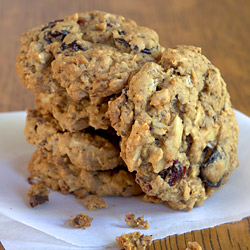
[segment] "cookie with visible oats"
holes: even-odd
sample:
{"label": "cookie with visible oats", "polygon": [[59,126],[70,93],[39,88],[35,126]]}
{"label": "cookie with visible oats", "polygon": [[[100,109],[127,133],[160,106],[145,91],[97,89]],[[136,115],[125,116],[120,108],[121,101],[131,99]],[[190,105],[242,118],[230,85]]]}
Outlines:
{"label": "cookie with visible oats", "polygon": [[69,132],[65,131],[63,132],[56,119],[55,119],[50,115],[42,115],[38,110],[28,110],[27,113],[25,131],[26,138],[29,143],[34,144],[39,148],[48,152],[50,157],[48,160],[53,163],[57,163],[70,162],[75,165],[88,171],[105,170],[112,169],[122,164],[122,160],[120,157],[119,147],[115,144],[116,138],[108,134],[108,131],[102,131],[112,142],[102,136],[96,134],[97,132],[93,130],[93,134],[85,131]]}
{"label": "cookie with visible oats", "polygon": [[73,194],[80,198],[88,194],[96,194],[100,196],[125,196],[138,195],[142,192],[138,184],[135,183],[135,175],[121,168],[117,168],[112,170],[100,171],[88,171],[69,163],[54,164],[49,162],[48,163],[47,154],[42,151],[36,151],[28,165],[27,169],[30,174],[29,179],[31,183],[39,182],[43,182],[46,186],[54,191],[59,191],[64,194],[72,193]]}
{"label": "cookie with visible oats", "polygon": [[130,172],[136,171],[136,181],[147,195],[158,198],[166,202],[175,209],[186,209],[190,210],[195,206],[200,205],[225,183],[230,175],[238,165],[237,154],[237,146],[238,128],[225,83],[221,76],[219,71],[206,57],[202,55],[200,49],[192,46],[179,46],[175,49],[169,49],[165,50],[158,64],[153,62],[144,64],[137,74],[132,77],[120,96],[109,102],[109,109],[108,113],[112,126],[121,138],[121,155]]}
{"label": "cookie with visible oats", "polygon": [[87,128],[91,126],[95,129],[100,129],[107,130],[110,126],[110,122],[106,114],[108,107],[106,98],[93,97],[89,98],[84,98],[78,101],[74,101],[67,93],[65,90],[61,89],[60,91],[48,94],[49,93],[42,93],[36,94],[35,103],[35,109],[40,111],[43,115],[52,115],[58,122],[60,126],[63,131],[76,132]]}
{"label": "cookie with visible oats", "polygon": [[120,92],[127,82],[131,74],[139,69],[145,62],[158,60],[163,48],[159,45],[158,36],[155,31],[148,28],[139,26],[133,21],[120,16],[99,11],[92,11],[76,14],[62,19],[56,20],[36,28],[22,35],[20,51],[17,57],[17,71],[20,78],[24,85],[35,93],[42,93],[40,92],[52,93],[57,92],[60,87],[65,88],[68,94],[75,100],[80,100],[86,97],[107,97]]}

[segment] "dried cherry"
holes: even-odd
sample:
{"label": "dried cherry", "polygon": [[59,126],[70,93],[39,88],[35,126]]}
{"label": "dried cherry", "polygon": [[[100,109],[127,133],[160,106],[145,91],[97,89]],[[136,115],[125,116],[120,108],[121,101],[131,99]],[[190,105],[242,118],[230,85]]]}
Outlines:
{"label": "dried cherry", "polygon": [[170,186],[174,186],[176,183],[181,181],[184,177],[186,173],[187,168],[181,164],[178,160],[175,160],[173,163],[173,165],[159,172],[159,175],[165,180],[167,177],[167,181]]}

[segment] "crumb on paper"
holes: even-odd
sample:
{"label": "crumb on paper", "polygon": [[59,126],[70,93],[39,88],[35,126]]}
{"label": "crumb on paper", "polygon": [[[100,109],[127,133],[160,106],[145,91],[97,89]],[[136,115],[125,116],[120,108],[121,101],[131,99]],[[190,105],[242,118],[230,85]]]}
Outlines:
{"label": "crumb on paper", "polygon": [[188,242],[187,246],[189,246],[185,249],[188,250],[202,250],[202,248],[196,241],[194,242]]}
{"label": "crumb on paper", "polygon": [[89,217],[88,214],[84,213],[81,213],[75,216],[76,217],[71,216],[69,220],[70,224],[74,227],[79,228],[81,228],[85,230],[87,228],[85,227],[90,227],[91,225],[91,221],[92,223],[93,218]]}
{"label": "crumb on paper", "polygon": [[127,224],[128,225],[133,228],[138,227],[144,228],[145,229],[149,229],[149,225],[148,222],[144,220],[144,215],[140,216],[142,217],[135,218],[135,215],[133,213],[129,212],[129,213],[125,215],[125,221]]}
{"label": "crumb on paper", "polygon": [[88,196],[83,199],[83,203],[86,208],[90,211],[96,210],[102,208],[107,208],[108,206],[108,204],[98,195],[90,195]]}
{"label": "crumb on paper", "polygon": [[49,196],[48,196],[50,192],[47,188],[47,186],[42,182],[37,182],[39,183],[32,184],[29,190],[28,189],[28,193],[29,199],[30,197],[29,203],[31,207],[35,207],[45,203],[49,201]]}
{"label": "crumb on paper", "polygon": [[149,246],[151,245],[152,241],[152,236],[150,236],[144,235],[139,232],[133,232],[135,233],[131,233],[125,234],[125,233],[120,236],[116,237],[116,241],[119,246],[126,250],[138,250],[136,249],[144,250]]}

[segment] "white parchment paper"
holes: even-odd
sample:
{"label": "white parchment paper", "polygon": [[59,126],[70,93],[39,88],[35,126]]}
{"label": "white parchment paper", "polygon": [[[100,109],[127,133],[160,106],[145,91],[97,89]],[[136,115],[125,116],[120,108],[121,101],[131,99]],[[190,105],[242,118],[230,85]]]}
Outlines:
{"label": "white parchment paper", "polygon": [[[250,118],[235,110],[240,129],[238,150],[240,165],[230,177],[228,183],[217,192],[200,207],[194,209],[190,212],[172,210],[161,204],[151,204],[142,202],[138,197],[123,198],[119,197],[108,197],[103,199],[109,204],[109,208],[90,212],[86,210],[79,200],[70,195],[65,195],[55,192],[50,193],[50,203],[31,209],[28,204],[27,192],[29,185],[26,180],[28,176],[26,172],[26,166],[35,148],[26,142],[23,133],[25,118],[25,112],[0,113],[0,214],[0,220],[6,221],[0,227],[0,239],[4,243],[9,244],[17,232],[25,234],[33,231],[35,239],[40,232],[41,242],[36,244],[37,248],[46,245],[46,249],[50,249],[44,238],[49,237],[53,243],[53,249],[78,249],[77,245],[89,249],[105,249],[105,246],[112,246],[115,250],[115,237],[122,234],[137,231],[138,229],[129,228],[124,221],[125,213],[132,212],[139,216],[143,213],[150,226],[148,230],[138,230],[145,234],[153,234],[153,239],[162,238],[171,235],[184,233],[189,231],[211,227],[220,224],[239,220],[250,215],[250,146]],[[93,218],[92,226],[84,230],[71,228],[65,224],[69,217],[85,211]],[[18,242],[19,248],[14,249],[25,249],[20,242],[22,238],[25,242],[25,237],[21,237]],[[36,249],[31,239],[31,249]],[[12,225],[17,224],[7,229],[8,225]],[[19,230],[23,225],[23,231]],[[51,236],[55,236],[54,242]]]}

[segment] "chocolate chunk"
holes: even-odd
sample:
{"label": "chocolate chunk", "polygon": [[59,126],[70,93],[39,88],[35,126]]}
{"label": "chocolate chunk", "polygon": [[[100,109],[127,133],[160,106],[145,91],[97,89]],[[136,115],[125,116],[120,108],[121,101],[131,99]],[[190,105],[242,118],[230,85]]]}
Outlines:
{"label": "chocolate chunk", "polygon": [[30,200],[30,205],[31,207],[35,207],[45,203],[49,201],[49,199],[48,195],[35,195],[31,197]]}
{"label": "chocolate chunk", "polygon": [[122,45],[126,48],[130,47],[129,43],[122,38],[115,38],[114,40]]}
{"label": "chocolate chunk", "polygon": [[147,54],[151,54],[150,49],[144,48],[146,49],[144,49],[139,52]]}
{"label": "chocolate chunk", "polygon": [[62,44],[60,48],[61,50],[65,50],[70,48],[77,52],[78,51],[80,50],[85,51],[87,50],[87,48],[83,48],[80,44],[79,45],[75,39],[73,42],[68,44],[64,43]]}
{"label": "chocolate chunk", "polygon": [[175,160],[173,163],[173,165],[168,168],[163,170],[159,172],[159,174],[161,177],[161,178],[165,180],[167,177],[167,181],[170,186],[174,186],[177,182],[181,181],[181,179],[183,179],[186,173],[186,167],[182,165],[179,161]]}

